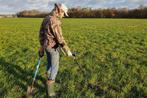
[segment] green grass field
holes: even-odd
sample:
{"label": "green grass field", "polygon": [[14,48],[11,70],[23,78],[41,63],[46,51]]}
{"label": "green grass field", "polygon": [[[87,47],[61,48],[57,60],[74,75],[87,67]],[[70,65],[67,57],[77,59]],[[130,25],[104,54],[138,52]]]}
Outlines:
{"label": "green grass field", "polygon": [[[59,94],[58,98],[147,98],[147,20],[145,19],[140,20],[136,19],[64,19],[62,25],[63,30],[63,34],[68,44],[72,51],[78,52],[78,60],[82,67],[82,72],[79,67],[79,66],[75,64],[73,60],[61,54],[59,73],[58,73],[56,81],[58,84],[57,90]],[[27,87],[31,82],[33,70],[38,58],[38,50],[39,46],[38,35],[39,28],[42,20],[37,18],[31,19],[24,18],[6,19],[1,18],[0,21],[0,98],[25,98]],[[36,86],[37,92],[34,98],[42,98],[46,95],[45,88],[43,83],[45,80],[45,74],[46,57],[44,57],[40,68]]]}

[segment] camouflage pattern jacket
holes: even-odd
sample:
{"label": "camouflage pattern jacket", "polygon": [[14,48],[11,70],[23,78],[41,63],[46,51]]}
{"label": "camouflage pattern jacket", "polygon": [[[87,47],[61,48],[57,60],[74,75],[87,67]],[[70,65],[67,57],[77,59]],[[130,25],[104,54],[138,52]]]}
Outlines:
{"label": "camouflage pattern jacket", "polygon": [[49,16],[45,17],[41,25],[39,35],[40,44],[44,49],[48,47],[49,48],[53,48],[57,46],[59,44],[66,45],[66,43],[63,37],[61,27],[61,23],[59,19],[55,16]]}

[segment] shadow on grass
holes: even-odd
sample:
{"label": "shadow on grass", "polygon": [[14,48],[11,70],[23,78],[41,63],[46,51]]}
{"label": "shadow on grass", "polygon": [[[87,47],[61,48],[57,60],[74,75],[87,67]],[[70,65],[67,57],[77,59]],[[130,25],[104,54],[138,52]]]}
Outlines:
{"label": "shadow on grass", "polygon": [[127,98],[147,98],[147,95],[143,89],[136,86],[133,86],[130,90],[125,96]]}
{"label": "shadow on grass", "polygon": [[[1,69],[3,73],[5,73],[8,78],[9,82],[8,80],[5,84],[4,82],[5,86],[7,84],[11,86],[7,87],[10,89],[4,88],[6,87],[1,88],[0,94],[1,93],[2,93],[1,96],[2,97],[7,96],[7,94],[11,88],[14,88],[15,86],[16,92],[20,92],[20,93],[22,96],[22,98],[26,98],[27,87],[31,84],[32,80],[32,77],[33,71],[29,69],[25,70],[23,69],[18,65],[12,64],[14,63],[6,62],[4,58],[0,58],[0,69]],[[35,83],[35,88],[40,90],[38,90],[39,93],[36,95],[34,96],[39,96],[38,94],[42,94],[46,92],[46,91],[43,85],[41,85],[37,83]],[[39,79],[43,84],[45,83],[45,79],[39,75],[37,77],[38,81]]]}

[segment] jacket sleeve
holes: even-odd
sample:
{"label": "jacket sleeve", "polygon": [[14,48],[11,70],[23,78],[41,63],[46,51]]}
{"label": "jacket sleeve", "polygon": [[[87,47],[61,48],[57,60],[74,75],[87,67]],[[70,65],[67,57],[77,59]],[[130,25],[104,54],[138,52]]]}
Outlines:
{"label": "jacket sleeve", "polygon": [[55,37],[58,42],[58,43],[64,45],[62,47],[65,53],[67,54],[68,51],[70,51],[70,49],[67,44],[65,40],[64,39],[64,38],[62,34],[62,30],[60,24],[56,24],[52,22],[51,23],[51,27]]}
{"label": "jacket sleeve", "polygon": [[44,29],[40,28],[39,35],[39,41],[42,48],[44,45],[44,37],[43,30]]}
{"label": "jacket sleeve", "polygon": [[66,40],[65,42],[64,38],[62,34],[62,30],[60,24],[56,23],[53,21],[51,21],[51,27],[55,37],[58,43],[61,44],[66,45]]}
{"label": "jacket sleeve", "polygon": [[45,32],[47,32],[46,26],[45,28],[44,25],[45,20],[43,20],[42,25],[41,23],[39,34],[39,38],[40,46],[44,48],[45,46],[45,41],[46,43],[45,39],[46,37],[45,36]]}

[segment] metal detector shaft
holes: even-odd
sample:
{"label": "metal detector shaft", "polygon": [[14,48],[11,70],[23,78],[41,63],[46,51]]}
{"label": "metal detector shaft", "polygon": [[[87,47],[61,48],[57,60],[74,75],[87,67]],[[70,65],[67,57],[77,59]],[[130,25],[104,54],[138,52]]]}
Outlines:
{"label": "metal detector shaft", "polygon": [[83,68],[82,70],[82,65],[78,63],[77,58],[76,60],[76,56],[74,56],[74,60],[77,65],[78,65],[80,69],[84,74]]}
{"label": "metal detector shaft", "polygon": [[[76,58],[76,54],[73,53],[73,59],[78,66],[79,64],[79,68],[80,68],[83,73],[84,71],[82,69],[82,67],[78,62]],[[62,45],[59,45],[60,49],[65,56],[66,54],[62,47],[60,46]]]}

